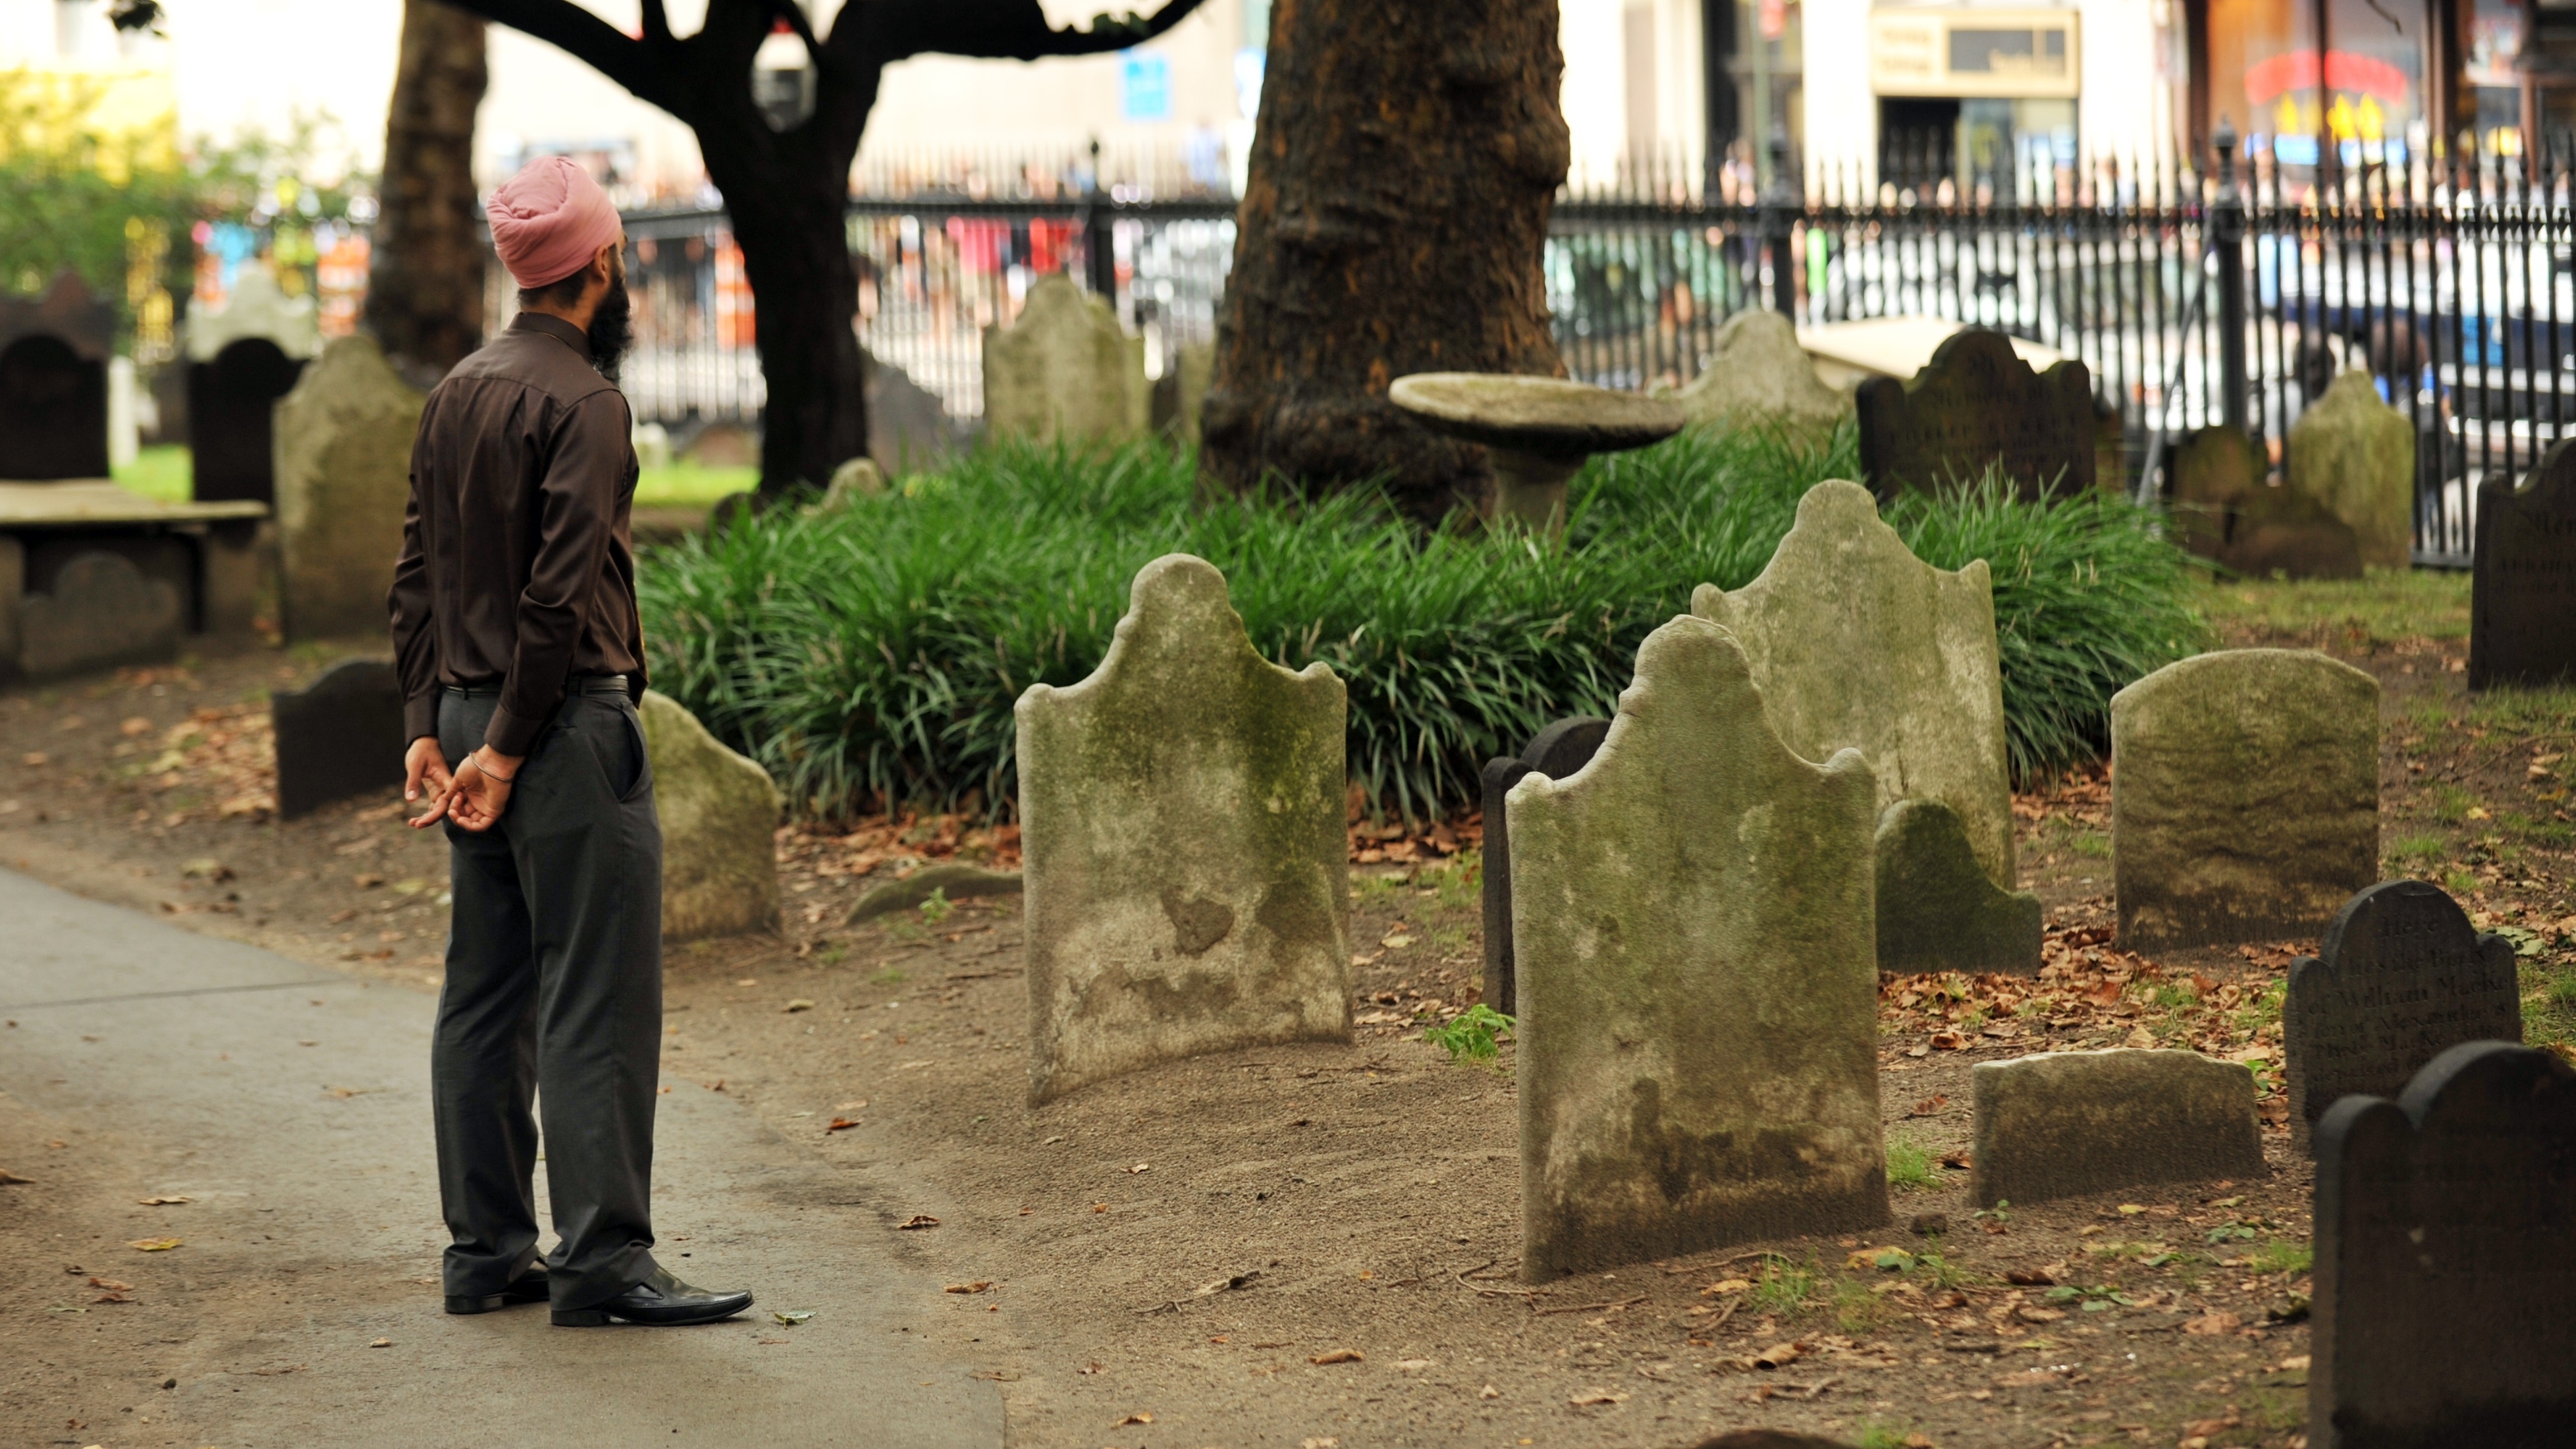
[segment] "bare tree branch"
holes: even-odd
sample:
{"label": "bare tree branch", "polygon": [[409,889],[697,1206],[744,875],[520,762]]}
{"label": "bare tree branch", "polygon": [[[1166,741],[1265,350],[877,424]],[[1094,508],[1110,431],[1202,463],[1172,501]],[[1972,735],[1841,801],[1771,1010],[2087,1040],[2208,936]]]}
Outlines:
{"label": "bare tree branch", "polygon": [[[457,7],[548,42],[589,65],[644,100],[685,119],[685,87],[659,63],[649,42],[628,36],[570,0],[448,0]],[[660,6],[647,4],[647,35]]]}
{"label": "bare tree branch", "polygon": [[641,11],[641,28],[643,37],[647,45],[670,42],[673,38],[663,0],[642,0]]}
{"label": "bare tree branch", "polygon": [[1153,15],[1099,15],[1085,29],[1059,29],[1050,25],[1036,0],[851,0],[831,36],[832,45],[881,64],[930,52],[977,58],[1036,59],[1110,52],[1130,48],[1164,34],[1198,9],[1203,0],[1167,0]]}

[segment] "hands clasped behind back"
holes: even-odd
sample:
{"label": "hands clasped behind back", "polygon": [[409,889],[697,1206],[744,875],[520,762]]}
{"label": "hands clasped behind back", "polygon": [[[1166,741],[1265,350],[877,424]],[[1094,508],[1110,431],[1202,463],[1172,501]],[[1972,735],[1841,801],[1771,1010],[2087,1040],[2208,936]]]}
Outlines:
{"label": "hands clasped behind back", "polygon": [[[451,774],[436,737],[423,736],[414,740],[406,753],[406,801],[418,801],[426,793],[429,804],[424,813],[408,822],[414,829],[425,829],[444,819],[467,831],[488,831],[506,812],[516,773],[506,777],[483,765],[484,748],[470,751]],[[505,765],[521,762],[499,761]]]}

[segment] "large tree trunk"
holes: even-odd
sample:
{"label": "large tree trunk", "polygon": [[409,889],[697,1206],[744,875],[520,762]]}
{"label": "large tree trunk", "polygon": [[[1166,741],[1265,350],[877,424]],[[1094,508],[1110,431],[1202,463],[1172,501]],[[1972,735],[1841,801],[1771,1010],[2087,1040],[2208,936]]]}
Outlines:
{"label": "large tree trunk", "polygon": [[1238,491],[1275,472],[1303,483],[1336,487],[1386,475],[1401,506],[1426,521],[1485,501],[1492,482],[1483,449],[1435,436],[1389,404],[1385,395],[1394,377],[1431,370],[1562,375],[1545,303],[1541,261],[1552,197],[1568,171],[1569,135],[1557,101],[1562,65],[1554,0],[1278,0],[1235,258],[1221,313],[1219,357],[1204,414],[1203,468]]}
{"label": "large tree trunk", "polygon": [[755,303],[755,339],[766,384],[759,500],[764,506],[804,488],[823,488],[840,462],[867,454],[864,382],[856,332],[857,285],[848,243],[848,179],[861,125],[834,122],[846,107],[862,121],[877,92],[879,69],[862,65],[828,77],[831,108],[789,131],[771,132],[748,101],[728,102],[696,125],[707,175],[722,193]]}
{"label": "large tree trunk", "polygon": [[406,0],[397,73],[389,111],[378,219],[374,231],[364,321],[395,366],[418,383],[433,383],[480,344],[484,320],[486,248],[480,234],[482,215],[472,170],[474,117],[487,85],[485,21],[437,0]]}

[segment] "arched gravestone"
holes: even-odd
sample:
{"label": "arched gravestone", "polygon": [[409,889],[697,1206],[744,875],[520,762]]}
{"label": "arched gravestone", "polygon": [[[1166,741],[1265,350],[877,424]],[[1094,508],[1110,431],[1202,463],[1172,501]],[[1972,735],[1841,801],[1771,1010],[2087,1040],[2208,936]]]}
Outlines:
{"label": "arched gravestone", "polygon": [[248,500],[275,503],[273,407],[292,390],[306,365],[268,339],[254,337],[233,341],[207,362],[192,362],[188,368],[188,408],[194,496],[199,501]]}
{"label": "arched gravestone", "polygon": [[113,346],[114,313],[67,270],[59,275],[41,299],[0,299],[0,479],[39,481],[67,478],[103,478],[109,474],[106,365]]}
{"label": "arched gravestone", "polygon": [[2175,537],[2186,550],[2260,579],[2279,573],[2290,578],[2360,578],[2363,570],[2354,528],[2314,499],[2288,487],[2269,484],[2270,460],[2262,443],[2241,430],[2214,426],[2195,430],[2174,449],[2170,469],[2170,504]]}
{"label": "arched gravestone", "polygon": [[2518,977],[2514,948],[2500,935],[2479,932],[2452,898],[2426,881],[2390,881],[2371,886],[2348,901],[2325,930],[2318,957],[2297,959],[2291,967],[2283,1009],[2286,1083],[2294,1145],[2306,1151],[2312,1126],[2340,1097],[2356,1094],[2395,1096],[2412,1076],[2445,1049],[2469,1040],[2522,1040]]}
{"label": "arched gravestone", "polygon": [[1074,443],[1121,442],[1142,435],[1148,427],[1150,399],[1140,339],[1127,337],[1107,301],[1085,293],[1068,277],[1058,272],[1039,279],[1031,288],[1020,316],[1011,325],[986,328],[982,344],[987,435]]}
{"label": "arched gravestone", "polygon": [[2473,691],[2502,685],[2545,686],[2576,677],[2576,438],[2553,444],[2517,488],[2506,474],[2491,475],[2478,489],[2468,684]]}
{"label": "arched gravestone", "polygon": [[1859,750],[1843,749],[1821,765],[1797,756],[1773,730],[1743,649],[1718,625],[1683,615],[1648,635],[1612,726],[1590,764],[1565,780],[1528,775],[1510,791],[1514,935],[1522,1022],[1517,1033],[1524,1276],[1532,1281],[1751,1240],[1877,1226],[1888,1214],[1879,1102],[1872,903],[1874,780]]}
{"label": "arched gravestone", "polygon": [[245,266],[238,274],[231,294],[221,307],[200,310],[187,319],[186,338],[189,436],[193,455],[194,497],[200,501],[245,499],[275,504],[272,413],[275,404],[293,388],[305,364],[320,350],[314,299],[285,295],[266,266]]}
{"label": "arched gravestone", "polygon": [[2061,361],[2040,374],[2015,355],[2004,333],[1972,327],[1943,340],[1927,365],[1911,379],[1871,378],[1856,393],[1861,463],[1872,488],[1884,499],[1905,488],[1943,492],[1974,484],[1992,464],[2024,499],[2073,495],[2092,488],[2096,481],[2095,425],[2090,372],[2081,361]]}
{"label": "arched gravestone", "polygon": [[1517,1005],[1512,942],[1510,857],[1505,796],[1525,776],[1535,772],[1559,780],[1570,777],[1590,761],[1608,730],[1610,722],[1586,715],[1556,721],[1536,734],[1517,756],[1492,758],[1482,771],[1484,834],[1481,854],[1484,957],[1482,1000],[1504,1015],[1514,1014]]}
{"label": "arched gravestone", "polygon": [[2314,1449],[2535,1449],[2568,1444],[2576,1409],[2576,1190],[2576,1071],[2550,1053],[2503,1042],[2470,1042],[2448,1049],[2417,1073],[2397,1100],[2353,1095],[2336,1103],[2318,1124],[2307,1443]]}

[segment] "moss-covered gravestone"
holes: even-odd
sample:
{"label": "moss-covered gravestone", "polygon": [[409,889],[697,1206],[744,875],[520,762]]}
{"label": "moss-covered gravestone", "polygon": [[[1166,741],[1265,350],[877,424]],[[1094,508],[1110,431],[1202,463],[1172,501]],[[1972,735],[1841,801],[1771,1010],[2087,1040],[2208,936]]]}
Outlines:
{"label": "moss-covered gravestone", "polygon": [[1167,555],[1139,571],[1107,657],[1090,677],[1066,689],[1037,684],[1019,698],[1017,747],[1027,920],[1032,1101],[1043,1102],[1082,1085],[1167,1060],[1251,1044],[1350,1037],[1345,814],[1345,698],[1343,684],[1320,661],[1292,674],[1255,653],[1218,570],[1193,556]]}
{"label": "moss-covered gravestone", "polygon": [[2307,1443],[2314,1449],[2488,1449],[2567,1444],[2576,1413],[2576,1140],[2576,1071],[2548,1052],[2501,1042],[2473,1042],[2448,1049],[2417,1073],[2398,1100],[2353,1095],[2339,1101],[2318,1124]]}
{"label": "moss-covered gravestone", "polygon": [[2209,653],[2178,661],[2121,690],[2112,700],[2114,870],[2121,945],[2134,951],[2309,935],[2320,931],[2352,894],[2376,881],[2378,868],[2379,686],[2371,675],[2312,651],[2253,649]]}
{"label": "moss-covered gravestone", "polygon": [[1850,397],[1822,382],[1787,318],[1765,309],[1739,312],[1722,327],[1697,379],[1672,396],[1692,423],[1738,428],[1768,426],[1803,435],[1829,435],[1854,408]]}
{"label": "moss-covered gravestone", "polygon": [[1749,1240],[1877,1225],[1888,1214],[1878,1103],[1872,898],[1873,779],[1859,752],[1845,749],[1820,766],[1799,757],[1772,731],[1745,651],[1719,626],[1686,615],[1650,634],[1606,739],[1587,766],[1567,779],[1527,776],[1508,795],[1516,966],[1524,1275],[1533,1280]]}
{"label": "moss-covered gravestone", "polygon": [[2317,503],[2352,529],[2362,565],[2389,568],[2408,567],[2412,554],[2416,433],[2408,418],[2381,400],[2369,372],[2356,369],[2337,377],[2322,399],[2306,410],[2292,427],[2285,448],[2289,490]]}
{"label": "moss-covered gravestone", "polygon": [[2438,887],[2424,881],[2392,881],[2375,884],[2349,900],[2325,931],[2318,956],[2293,962],[2283,1005],[2285,1077],[2294,1145],[2306,1151],[2313,1123],[2340,1098],[2354,1094],[2395,1096],[2418,1071],[2444,1050],[2465,1041],[2523,1039],[2515,949],[2502,936],[2477,931],[2462,908]]}
{"label": "moss-covered gravestone", "polygon": [[274,409],[276,513],[280,532],[284,626],[289,638],[306,639],[358,634],[382,637],[387,627],[386,601],[401,548],[412,448],[426,396],[395,373],[372,338],[361,335],[333,340]]}
{"label": "moss-covered gravestone", "polygon": [[2576,678],[2576,438],[2555,443],[2517,486],[2509,472],[2490,473],[2478,490],[2468,680],[2472,691],[2499,686],[2546,687]]}
{"label": "moss-covered gravestone", "polygon": [[[2018,891],[1998,653],[1988,568],[1980,559],[1953,573],[1925,564],[1880,517],[1870,491],[1852,483],[1827,480],[1805,494],[1791,530],[1760,577],[1732,593],[1704,584],[1693,595],[1694,614],[1725,626],[1742,649],[1780,741],[1804,758],[1821,759],[1844,747],[1859,748],[1874,774],[1880,813],[1877,941],[1883,969],[2037,972],[2042,913],[2036,895]],[[1897,815],[1893,808],[1907,800],[1928,807]]]}
{"label": "moss-covered gravestone", "polygon": [[1128,337],[1106,301],[1086,293],[1065,274],[1051,272],[1031,287],[1020,315],[1011,325],[987,328],[983,343],[984,417],[990,435],[1083,443],[1124,441],[1146,433],[1151,402],[1140,340]]}
{"label": "moss-covered gravestone", "polygon": [[781,796],[763,767],[720,743],[687,708],[659,692],[647,691],[638,711],[651,764],[656,808],[663,834],[663,936],[672,941],[773,930],[779,926],[781,896],[775,861],[775,831],[781,818]]}

